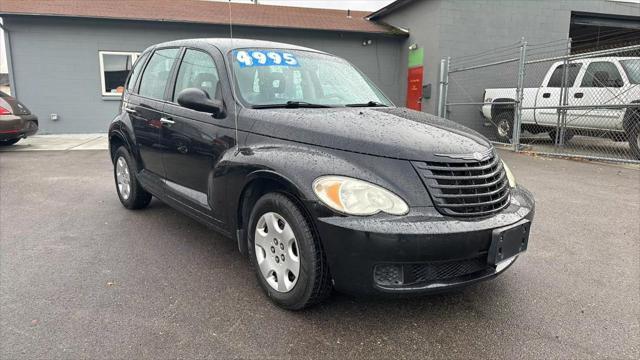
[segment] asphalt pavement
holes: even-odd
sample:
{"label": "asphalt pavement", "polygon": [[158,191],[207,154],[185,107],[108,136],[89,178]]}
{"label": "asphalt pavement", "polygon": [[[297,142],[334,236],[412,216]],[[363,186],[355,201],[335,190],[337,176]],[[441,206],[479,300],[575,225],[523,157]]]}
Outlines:
{"label": "asphalt pavement", "polygon": [[335,294],[326,302],[307,311],[289,312],[276,307],[264,296],[246,259],[237,252],[235,242],[219,235],[154,199],[148,210],[126,211],[117,200],[107,151],[0,152],[0,359],[73,358],[259,358],[263,359],[342,358],[506,358],[640,358],[640,171],[634,167],[553,159],[501,152],[520,182],[536,195],[537,209],[528,250],[507,272],[495,279],[453,293],[406,299],[367,299]]}

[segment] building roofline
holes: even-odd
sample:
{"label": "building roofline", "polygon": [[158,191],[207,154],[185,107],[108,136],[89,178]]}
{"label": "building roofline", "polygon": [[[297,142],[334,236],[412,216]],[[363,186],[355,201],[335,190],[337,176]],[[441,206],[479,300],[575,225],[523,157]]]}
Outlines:
{"label": "building roofline", "polygon": [[[209,22],[165,19],[128,18],[96,16],[71,16],[51,14],[35,14],[13,13],[0,12],[0,17],[6,16],[27,17],[47,17],[73,19],[91,19],[117,21],[130,21],[164,23],[181,24],[206,25],[217,26],[229,26],[229,23],[213,23]],[[408,30],[379,21],[376,21],[375,24],[388,28],[388,31],[373,32],[369,31],[334,29],[306,28],[287,26],[280,26],[236,24],[232,24],[234,28],[239,27],[249,27],[271,29],[281,29],[309,31],[331,32],[335,32],[351,34],[355,34],[374,35],[392,37],[407,37],[409,34]]]}
{"label": "building roofline", "polygon": [[364,18],[371,21],[376,20],[387,15],[404,6],[415,1],[416,0],[397,0],[384,7],[371,13]]}
{"label": "building roofline", "polygon": [[[83,18],[138,21],[227,25],[232,22],[234,26],[312,30],[397,36],[406,36],[405,32],[391,25],[372,21],[366,18],[367,12],[329,9],[318,9],[295,7],[233,3],[229,4],[211,2],[184,0],[184,5],[178,1],[172,0],[158,1],[152,12],[138,12],[134,1],[128,2],[116,12],[106,5],[109,1],[82,0],[78,1],[60,0],[41,2],[30,0],[1,0],[0,5],[0,16],[21,16]],[[222,10],[227,10],[228,6],[233,12],[233,17],[220,15]]]}

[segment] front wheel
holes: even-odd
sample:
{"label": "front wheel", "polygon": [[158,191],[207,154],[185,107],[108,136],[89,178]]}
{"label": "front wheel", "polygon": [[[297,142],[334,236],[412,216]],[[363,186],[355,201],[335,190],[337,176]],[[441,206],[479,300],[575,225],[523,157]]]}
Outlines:
{"label": "front wheel", "polygon": [[324,252],[318,238],[314,234],[308,221],[297,205],[285,195],[278,193],[270,193],[261,197],[254,206],[250,216],[248,229],[249,241],[249,255],[260,285],[271,300],[281,307],[292,310],[298,310],[320,302],[330,294],[331,286],[328,266]]}
{"label": "front wheel", "polygon": [[513,129],[513,114],[509,112],[502,112],[496,116],[495,121],[497,140],[503,143],[511,143],[512,139]]}

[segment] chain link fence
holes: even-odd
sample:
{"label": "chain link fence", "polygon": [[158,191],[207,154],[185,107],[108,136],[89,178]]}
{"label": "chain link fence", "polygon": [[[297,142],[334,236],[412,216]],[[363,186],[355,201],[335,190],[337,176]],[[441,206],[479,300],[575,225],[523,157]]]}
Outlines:
{"label": "chain link fence", "polygon": [[530,45],[523,39],[519,43],[506,46],[482,53],[454,59],[443,59],[441,67],[441,81],[438,114],[476,130],[498,143],[509,144],[516,151],[530,151],[535,153],[640,163],[640,45],[623,44],[613,47],[595,49],[565,40]]}

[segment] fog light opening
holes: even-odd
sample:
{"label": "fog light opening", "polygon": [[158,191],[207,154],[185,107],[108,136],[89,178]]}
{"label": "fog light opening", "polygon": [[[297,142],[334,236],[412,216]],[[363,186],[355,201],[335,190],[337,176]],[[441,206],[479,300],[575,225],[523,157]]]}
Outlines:
{"label": "fog light opening", "polygon": [[403,284],[403,266],[399,265],[377,265],[374,270],[374,280],[378,285],[387,286],[398,286]]}

